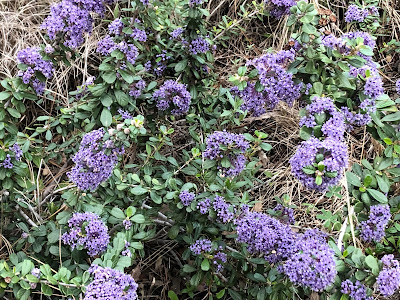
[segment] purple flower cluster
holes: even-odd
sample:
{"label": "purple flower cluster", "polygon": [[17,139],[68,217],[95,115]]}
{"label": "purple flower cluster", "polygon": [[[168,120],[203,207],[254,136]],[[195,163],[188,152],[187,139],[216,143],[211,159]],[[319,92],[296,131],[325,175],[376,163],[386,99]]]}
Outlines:
{"label": "purple flower cluster", "polygon": [[224,197],[217,195],[214,199],[213,203],[212,203],[214,211],[216,212],[218,220],[223,223],[226,223],[230,221],[234,218],[234,213],[235,209],[234,206],[230,205],[225,201]]}
{"label": "purple flower cluster", "polygon": [[216,160],[221,162],[221,166],[217,166],[221,171],[223,175],[230,177],[236,176],[240,174],[245,167],[246,159],[244,155],[246,151],[249,147],[249,143],[245,139],[243,135],[239,134],[230,133],[225,131],[216,131],[207,137],[206,142],[207,148],[203,153],[203,157],[212,160]]}
{"label": "purple flower cluster", "polygon": [[[163,49],[162,53],[156,55],[156,66],[153,71],[155,72],[153,73],[160,77],[164,72],[166,68],[167,62],[170,58],[171,57],[167,55],[167,51]],[[151,68],[151,62],[149,61],[145,64],[146,70],[150,70]]]}
{"label": "purple flower cluster", "polygon": [[348,22],[363,22],[369,15],[378,16],[379,14],[378,9],[374,6],[372,6],[368,8],[360,8],[356,5],[353,4],[348,7],[348,9],[345,14],[345,21]]}
{"label": "purple flower cluster", "polygon": [[21,77],[24,83],[27,84],[31,83],[35,90],[37,94],[42,94],[44,91],[45,84],[36,78],[35,72],[39,72],[48,79],[52,79],[54,71],[54,67],[52,62],[44,59],[40,53],[40,49],[36,47],[28,47],[18,52],[17,57],[18,63],[26,65],[26,70],[21,70],[18,72],[18,76]]}
{"label": "purple flower cluster", "polygon": [[203,0],[189,0],[189,6],[192,7],[193,7],[197,5],[201,5],[203,2]]}
{"label": "purple flower cluster", "polygon": [[187,86],[184,84],[178,83],[173,80],[167,80],[158,90],[153,93],[153,98],[157,103],[157,108],[162,111],[165,111],[172,108],[171,113],[174,115],[180,115],[184,114],[188,112],[191,101],[191,95],[187,90]]}
{"label": "purple flower cluster", "polygon": [[268,95],[269,101],[269,105],[274,108],[280,101],[284,101],[290,105],[301,96],[301,91],[303,88],[303,83],[295,84],[293,80],[293,75],[286,70],[289,64],[294,60],[295,54],[295,49],[283,50],[276,53],[268,53],[260,57],[249,62],[248,64],[253,65],[258,70],[260,83],[264,86],[264,93]]}
{"label": "purple flower cluster", "polygon": [[223,252],[217,252],[213,257],[213,263],[216,267],[216,272],[221,272],[224,266],[222,265],[227,262],[227,254]]}
{"label": "purple flower cluster", "polygon": [[250,212],[245,217],[236,219],[235,221],[238,238],[237,239],[238,242],[246,243],[248,251],[253,254],[263,254],[266,260],[271,263],[277,263],[290,258],[295,252],[295,235],[292,231],[289,226],[265,214],[254,212]]}
{"label": "purple flower cluster", "polygon": [[203,200],[198,202],[197,204],[197,208],[200,212],[202,214],[207,214],[209,211],[210,206],[211,208],[211,199],[207,198]]}
{"label": "purple flower cluster", "polygon": [[395,85],[397,94],[400,94],[400,79],[397,80]]}
{"label": "purple flower cluster", "polygon": [[137,48],[134,44],[127,43],[126,41],[122,41],[118,43],[116,43],[112,37],[108,35],[107,36],[98,42],[98,45],[96,51],[97,52],[103,55],[108,55],[112,53],[113,51],[118,50],[123,53],[125,54],[127,61],[131,63],[131,64],[135,64],[137,58],[139,54],[139,52]]}
{"label": "purple flower cluster", "polygon": [[120,271],[114,269],[108,268],[104,268],[96,265],[92,265],[89,269],[88,272],[94,276],[93,280],[86,288],[84,300],[105,300],[110,299],[129,300],[133,300],[137,299],[137,291],[138,285],[130,275],[125,274]]}
{"label": "purple flower cluster", "polygon": [[100,254],[105,251],[109,243],[110,237],[108,233],[108,228],[102,221],[99,216],[93,213],[74,213],[72,217],[68,221],[69,232],[64,233],[61,238],[64,244],[70,245],[73,249],[78,247],[82,247],[88,250],[88,256],[95,256]]}
{"label": "purple flower cluster", "polygon": [[122,256],[132,257],[132,254],[129,248],[130,244],[129,242],[125,241],[124,249],[121,253]]}
{"label": "purple flower cluster", "polygon": [[76,184],[79,189],[84,190],[95,190],[99,185],[110,177],[113,170],[118,161],[118,155],[123,154],[124,150],[123,148],[116,148],[111,140],[104,143],[102,142],[105,132],[102,128],[86,134],[82,139],[79,150],[75,155],[72,160],[76,164],[71,171],[67,174],[69,179]]}
{"label": "purple flower cluster", "polygon": [[0,163],[0,167],[1,166],[6,169],[12,169],[14,166],[13,162],[12,164],[12,159],[13,157],[16,161],[20,161],[23,154],[21,149],[17,143],[16,143],[11,147],[9,148],[9,152],[10,153],[6,154],[6,158]]}
{"label": "purple flower cluster", "polygon": [[[301,143],[298,148],[294,156],[290,160],[292,171],[295,177],[299,180],[308,188],[320,191],[324,191],[330,186],[337,184],[344,170],[348,165],[348,157],[346,144],[335,139],[329,138],[322,141],[312,136],[310,139]],[[318,177],[323,180],[318,182]]]}
{"label": "purple flower cluster", "polygon": [[363,284],[358,281],[355,283],[349,280],[345,280],[341,285],[341,292],[344,294],[348,295],[354,300],[373,300],[373,296],[367,296],[367,289]]}
{"label": "purple flower cluster", "polygon": [[208,239],[200,239],[196,241],[190,246],[190,250],[196,255],[199,255],[204,252],[208,253],[212,251],[212,242]]}
{"label": "purple flower cluster", "polygon": [[276,18],[281,18],[282,16],[290,14],[290,8],[295,5],[296,5],[296,0],[264,0],[264,1],[270,10],[271,15]]}
{"label": "purple flower cluster", "polygon": [[361,222],[360,227],[361,231],[360,235],[361,239],[367,242],[375,241],[376,242],[380,242],[385,235],[385,229],[391,217],[390,209],[389,205],[375,205],[370,207],[370,214],[368,220]]}
{"label": "purple flower cluster", "polygon": [[195,194],[187,191],[183,191],[179,194],[179,198],[184,206],[189,206],[195,198]]}
{"label": "purple flower cluster", "polygon": [[13,152],[14,156],[14,158],[18,161],[20,161],[23,154],[23,153],[20,147],[17,143],[14,143],[12,147],[8,149],[11,150]]}
{"label": "purple flower cluster", "polygon": [[131,220],[127,219],[125,219],[122,223],[125,229],[125,230],[129,230],[131,228],[132,224]]}
{"label": "purple flower cluster", "polygon": [[141,96],[142,92],[145,88],[146,87],[146,83],[143,79],[140,80],[130,87],[129,95],[135,98],[137,98]]}
{"label": "purple flower cluster", "polygon": [[332,99],[323,97],[314,97],[311,103],[305,108],[306,114],[300,121],[300,126],[304,126],[308,128],[313,128],[317,126],[322,126],[321,130],[324,137],[326,138],[330,137],[339,141],[343,139],[345,128],[344,117],[342,113],[338,112],[336,108]]}
{"label": "purple flower cluster", "polygon": [[336,269],[336,265],[334,257],[334,252],[328,245],[325,240],[325,236],[320,232],[312,230],[302,235],[298,235],[295,245],[296,252],[283,264],[283,271],[293,283],[308,287],[312,290],[317,292],[322,291],[333,283],[337,273]]}
{"label": "purple flower cluster", "polygon": [[123,119],[133,119],[133,116],[128,112],[120,108],[119,110],[118,108],[118,114],[120,114]]}
{"label": "purple flower cluster", "polygon": [[192,40],[189,46],[189,51],[192,55],[196,55],[201,53],[205,53],[209,51],[210,49],[210,43],[205,39],[201,37],[195,38],[197,39]]}
{"label": "purple flower cluster", "polygon": [[376,281],[378,289],[381,294],[386,297],[393,295],[396,290],[400,288],[400,264],[398,260],[394,260],[394,256],[392,254],[388,255],[384,255],[381,260],[383,264],[383,268],[380,272],[378,276]]}
{"label": "purple flower cluster", "polygon": [[73,49],[79,47],[84,41],[84,37],[85,33],[91,33],[92,30],[93,20],[90,13],[95,12],[101,15],[104,13],[106,4],[111,4],[115,0],[64,0],[59,3],[53,4],[51,7],[51,14],[45,20],[42,25],[42,28],[46,30],[48,35],[51,40],[55,40],[58,36],[64,39],[64,45]]}
{"label": "purple flower cluster", "polygon": [[259,93],[255,88],[255,84],[249,82],[244,90],[240,90],[236,87],[233,87],[231,90],[232,93],[241,98],[243,102],[240,108],[241,110],[246,111],[252,116],[257,117],[265,113],[266,112],[266,108],[271,109],[275,107],[277,103],[270,103],[269,99],[268,94],[263,91]]}
{"label": "purple flower cluster", "polygon": [[110,23],[108,27],[109,33],[109,34],[120,35],[122,34],[122,32],[124,25],[121,19],[117,18]]}
{"label": "purple flower cluster", "polygon": [[179,27],[175,29],[170,33],[172,34],[170,34],[172,39],[177,39],[184,33],[184,29],[181,27]]}
{"label": "purple flower cluster", "polygon": [[295,224],[294,212],[292,208],[286,207],[281,204],[277,204],[273,211],[280,214],[277,217],[280,221],[286,224],[291,225]]}

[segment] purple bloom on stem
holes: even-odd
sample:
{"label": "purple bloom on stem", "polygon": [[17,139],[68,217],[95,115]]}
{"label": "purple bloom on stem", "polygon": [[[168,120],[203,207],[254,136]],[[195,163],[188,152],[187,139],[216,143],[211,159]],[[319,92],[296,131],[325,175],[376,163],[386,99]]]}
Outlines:
{"label": "purple bloom on stem", "polygon": [[361,233],[360,235],[361,239],[367,242],[375,241],[376,242],[380,242],[385,235],[385,229],[391,217],[390,209],[389,205],[375,205],[370,207],[370,214],[368,220],[362,221],[360,225]]}
{"label": "purple bloom on stem", "polygon": [[203,214],[207,214],[209,211],[210,206],[211,208],[211,199],[207,198],[202,201],[199,201],[197,205],[197,209],[199,209],[200,213]]}
{"label": "purple bloom on stem", "polygon": [[384,255],[381,260],[383,264],[383,268],[379,274],[376,281],[377,286],[379,291],[383,296],[388,297],[394,294],[394,293],[400,286],[400,265],[398,260],[394,260],[394,256],[392,254],[388,255]]}
{"label": "purple bloom on stem", "polygon": [[179,194],[179,198],[184,206],[190,206],[191,202],[195,199],[195,194],[187,191],[183,191]]}
{"label": "purple bloom on stem", "polygon": [[108,245],[110,238],[108,234],[108,229],[99,216],[93,213],[74,213],[68,222],[69,232],[64,233],[61,238],[64,244],[70,245],[72,249],[81,246],[86,249],[89,256],[96,256],[100,254],[105,251]]}
{"label": "purple bloom on stem", "polygon": [[352,299],[357,300],[373,300],[373,296],[367,296],[367,289],[361,282],[357,281],[354,284],[353,282],[349,280],[345,280],[341,285],[341,292],[350,296]]}
{"label": "purple bloom on stem", "polygon": [[159,90],[158,90],[153,93],[153,98],[157,103],[157,108],[162,111],[172,108],[171,113],[174,115],[180,115],[184,114],[188,112],[191,101],[191,95],[187,90],[187,86],[184,84],[178,83],[173,80],[166,80]]}
{"label": "purple bloom on stem", "polygon": [[190,246],[190,250],[196,255],[200,255],[203,251],[204,252],[208,253],[212,251],[212,242],[208,239],[200,239],[196,241]]}

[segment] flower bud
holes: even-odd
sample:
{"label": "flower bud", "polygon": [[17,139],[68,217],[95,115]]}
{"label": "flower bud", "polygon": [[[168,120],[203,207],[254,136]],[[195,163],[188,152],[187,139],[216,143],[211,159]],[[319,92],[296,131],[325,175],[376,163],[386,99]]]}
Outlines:
{"label": "flower bud", "polygon": [[113,128],[109,129],[108,128],[108,132],[110,136],[113,136],[115,131],[115,129],[111,129]]}
{"label": "flower bud", "polygon": [[118,124],[117,126],[117,130],[120,131],[121,131],[122,127],[123,129],[124,124]]}
{"label": "flower bud", "polygon": [[129,128],[125,128],[124,131],[124,133],[128,135],[130,133],[130,129]]}

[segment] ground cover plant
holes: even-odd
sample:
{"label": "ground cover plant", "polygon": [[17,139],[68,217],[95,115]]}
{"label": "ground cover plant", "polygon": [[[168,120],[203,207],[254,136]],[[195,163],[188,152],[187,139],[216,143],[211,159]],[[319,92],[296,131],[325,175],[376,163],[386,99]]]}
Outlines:
{"label": "ground cover plant", "polygon": [[[74,0],[26,2],[19,0],[2,2],[2,75],[0,98],[0,298],[5,299],[313,299],[398,299],[400,284],[400,195],[399,191],[400,161],[399,105],[400,99],[398,22],[400,6],[396,2],[370,0],[350,2],[284,1],[126,0]],[[30,20],[30,31],[15,25],[19,19]]]}

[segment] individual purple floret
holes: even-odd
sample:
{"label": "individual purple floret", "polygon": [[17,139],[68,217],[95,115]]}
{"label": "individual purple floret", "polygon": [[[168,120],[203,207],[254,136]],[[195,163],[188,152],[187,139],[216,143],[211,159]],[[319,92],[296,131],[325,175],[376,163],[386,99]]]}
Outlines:
{"label": "individual purple floret", "polygon": [[234,206],[230,205],[225,201],[224,197],[216,195],[214,199],[213,203],[212,203],[214,211],[216,212],[218,220],[223,223],[226,223],[230,221],[234,218]]}
{"label": "individual purple floret", "polygon": [[203,2],[203,0],[189,0],[189,5],[190,7],[194,7],[196,5],[201,5]]}
{"label": "individual purple floret", "polygon": [[118,161],[118,155],[121,155],[124,151],[124,149],[115,148],[112,142],[107,144],[102,141],[105,133],[104,129],[99,129],[86,134],[82,139],[79,150],[72,159],[75,164],[76,164],[71,171],[67,173],[69,179],[76,184],[80,190],[95,190],[99,185],[110,177],[113,170]]}
{"label": "individual purple floret", "polygon": [[105,300],[109,299],[128,300],[133,300],[137,299],[137,291],[138,285],[131,276],[124,273],[120,271],[109,268],[104,268],[96,265],[92,265],[88,271],[94,277],[92,282],[86,287],[86,290],[84,300]]}
{"label": "individual purple floret", "polygon": [[31,274],[36,277],[39,278],[40,278],[40,273],[41,273],[39,268],[34,268],[31,270]]}
{"label": "individual purple floret", "polygon": [[165,111],[172,108],[171,113],[174,115],[180,115],[184,114],[188,112],[191,101],[191,95],[187,90],[187,86],[184,84],[178,83],[173,80],[166,80],[159,90],[158,90],[153,93],[153,98],[157,103],[157,108],[161,111]]}
{"label": "individual purple floret", "polygon": [[223,252],[217,252],[213,257],[213,264],[214,264],[216,268],[216,272],[221,272],[224,266],[223,263],[224,265],[227,261],[227,254]]}
{"label": "individual purple floret", "polygon": [[120,114],[123,119],[133,119],[133,117],[130,113],[126,111],[121,108],[119,109],[118,110],[118,114]]}
{"label": "individual purple floret", "polygon": [[282,16],[290,14],[290,8],[295,5],[296,5],[296,0],[264,0],[267,6],[270,10],[271,15],[276,18],[281,18]]}
{"label": "individual purple floret", "polygon": [[199,201],[197,204],[197,209],[199,209],[200,213],[203,214],[207,214],[209,211],[210,206],[211,208],[211,199],[207,198],[202,201]]}
{"label": "individual purple floret", "polygon": [[277,204],[275,208],[272,210],[280,214],[277,218],[282,222],[289,225],[294,225],[295,223],[294,212],[292,208],[286,207],[281,204]]}
{"label": "individual purple floret", "polygon": [[212,242],[208,239],[204,239],[204,238],[196,241],[190,246],[190,250],[196,255],[200,255],[203,251],[204,252],[208,253],[212,251]]}
{"label": "individual purple floret", "polygon": [[322,125],[321,131],[324,137],[330,137],[340,141],[344,136],[345,129],[344,115],[337,110],[332,99],[323,97],[314,97],[311,103],[305,108],[306,112],[306,116],[302,117],[300,121],[300,126],[304,126],[310,128],[314,128],[315,126]]}
{"label": "individual purple floret", "polygon": [[140,0],[140,2],[144,5],[149,5],[150,1],[151,0]]}
{"label": "individual purple floret", "polygon": [[203,157],[212,160],[216,160],[221,162],[221,165],[217,167],[221,170],[223,175],[230,177],[236,176],[240,174],[245,167],[246,159],[244,155],[246,151],[249,147],[249,143],[245,139],[243,135],[239,134],[230,133],[225,131],[215,131],[214,133],[207,137],[206,142],[207,147],[203,153]]}
{"label": "individual purple floret", "polygon": [[380,272],[377,278],[376,283],[379,291],[383,296],[388,297],[394,294],[396,290],[398,290],[400,286],[400,265],[398,260],[394,260],[394,256],[391,254],[389,255],[384,255],[381,260],[383,264],[383,268]]}
{"label": "individual purple floret", "polygon": [[395,85],[397,94],[399,94],[400,96],[400,79],[397,80]]}
{"label": "individual purple floret", "polygon": [[333,283],[337,273],[335,260],[334,256],[334,252],[323,239],[323,235],[314,230],[310,233],[306,233],[297,237],[296,246],[295,245],[296,251],[284,264],[282,269],[292,283],[301,285],[309,288],[314,291],[322,291],[328,287]]}
{"label": "individual purple floret", "polygon": [[122,34],[122,30],[124,26],[124,25],[121,19],[117,18],[109,24],[108,28],[109,32],[109,34],[120,35]]}
{"label": "individual purple floret", "polygon": [[360,235],[361,239],[367,242],[375,241],[376,242],[380,242],[385,235],[385,229],[391,217],[390,209],[389,205],[375,205],[370,207],[370,212],[368,220],[361,222],[360,227],[361,232]]}
{"label": "individual purple floret", "polygon": [[205,53],[209,51],[210,49],[210,43],[205,39],[200,37],[191,41],[190,45],[189,46],[189,50],[192,55],[196,55],[201,53]]}
{"label": "individual purple floret", "polygon": [[247,243],[247,250],[253,254],[262,254],[269,263],[277,263],[290,258],[293,254],[295,250],[295,235],[289,226],[265,214],[253,212],[251,212],[242,218],[235,219],[235,223],[237,226],[237,242]]}
{"label": "individual purple floret", "polygon": [[276,53],[268,53],[260,57],[249,62],[248,64],[253,65],[258,70],[260,83],[264,86],[264,93],[268,95],[270,106],[274,107],[281,101],[285,102],[292,106],[294,101],[300,97],[303,87],[303,83],[295,84],[293,80],[293,74],[286,71],[289,64],[294,60],[295,52],[292,48],[291,50],[283,50]]}
{"label": "individual purple floret", "polygon": [[12,169],[14,166],[12,162],[11,163],[11,158],[10,154],[7,154],[5,159],[3,160],[2,164],[3,168],[8,169]]}
{"label": "individual purple floret", "polygon": [[23,154],[23,153],[20,147],[16,142],[11,148],[8,149],[11,150],[14,154],[15,159],[19,161],[20,159],[21,161],[21,158]]}
{"label": "individual purple floret", "polygon": [[50,79],[53,77],[54,69],[53,63],[50,61],[44,60],[40,53],[40,49],[36,47],[28,47],[18,52],[17,56],[17,60],[19,64],[23,64],[27,65],[27,69],[23,72],[22,70],[18,72],[18,76],[21,77],[24,83],[27,84],[31,83],[34,87],[37,94],[42,94],[43,90],[42,86],[36,77],[35,72],[39,72],[48,79]]}
{"label": "individual purple floret", "polygon": [[[346,169],[348,164],[348,157],[346,144],[335,139],[329,138],[322,141],[313,137],[308,140],[301,143],[298,148],[294,156],[290,160],[293,175],[304,184],[307,188],[319,191],[324,191],[330,186],[336,185],[340,179],[344,169]],[[317,177],[323,180],[318,181]]]}
{"label": "individual purple floret", "polygon": [[131,228],[132,224],[132,222],[130,220],[126,219],[122,222],[122,223],[125,229],[128,230]]}
{"label": "individual purple floret", "polygon": [[179,194],[179,198],[184,206],[189,206],[191,203],[195,198],[195,194],[187,191],[183,191]]}
{"label": "individual purple floret", "polygon": [[109,243],[110,237],[108,233],[108,229],[99,216],[93,213],[74,213],[68,222],[69,231],[63,234],[61,238],[62,242],[67,245],[71,246],[72,249],[79,247],[86,249],[89,256],[95,256],[99,255],[106,250]]}
{"label": "individual purple floret", "polygon": [[344,294],[348,295],[354,300],[373,300],[373,296],[367,296],[367,288],[362,283],[358,281],[356,281],[355,285],[353,282],[349,280],[345,280],[341,285],[341,292]]}

